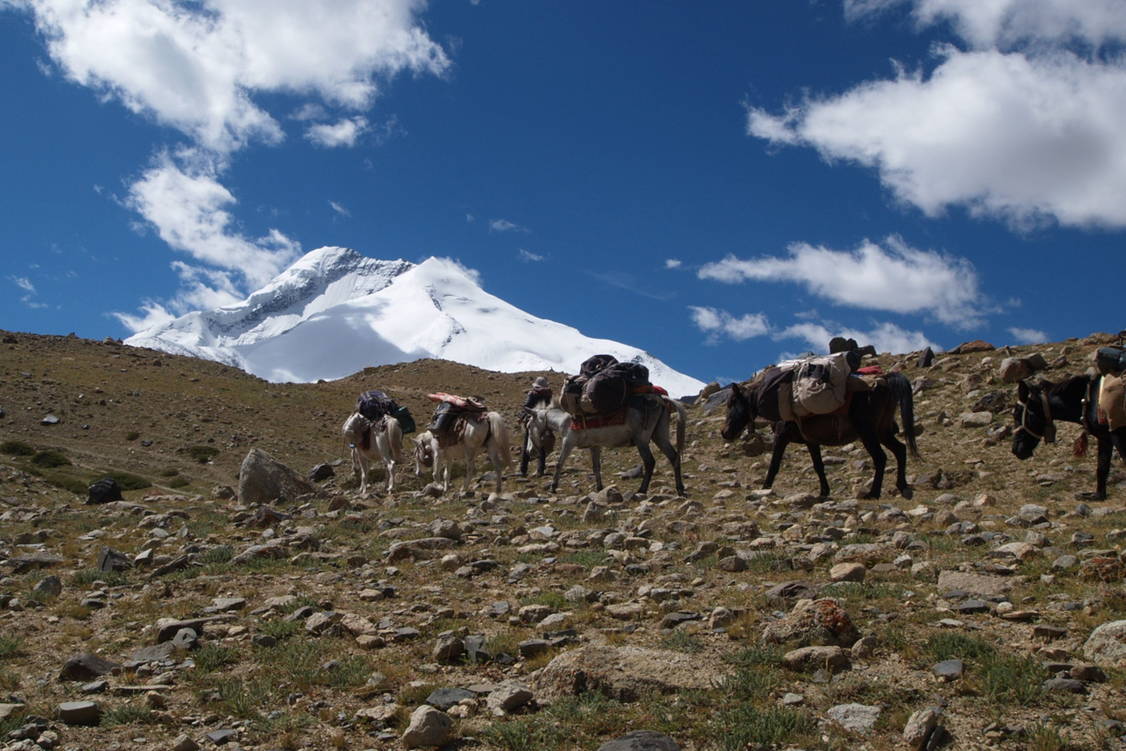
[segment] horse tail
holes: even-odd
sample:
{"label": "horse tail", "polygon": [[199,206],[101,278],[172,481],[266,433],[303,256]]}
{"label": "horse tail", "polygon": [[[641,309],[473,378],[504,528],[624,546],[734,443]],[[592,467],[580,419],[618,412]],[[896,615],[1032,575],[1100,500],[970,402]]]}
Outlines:
{"label": "horse tail", "polygon": [[683,455],[686,442],[686,429],[687,415],[685,407],[679,401],[671,399],[667,399],[667,403],[675,409],[678,415],[676,431],[676,448],[678,456],[683,460]]}
{"label": "horse tail", "polygon": [[917,446],[914,422],[913,391],[910,381],[900,373],[892,373],[885,377],[896,400],[897,400],[903,421],[904,433],[911,456],[918,458],[919,454]]}
{"label": "horse tail", "polygon": [[490,440],[495,441],[497,452],[499,453],[502,465],[500,470],[503,472],[509,468],[511,461],[510,441],[508,431],[503,418],[498,412],[489,412],[488,418],[490,433]]}

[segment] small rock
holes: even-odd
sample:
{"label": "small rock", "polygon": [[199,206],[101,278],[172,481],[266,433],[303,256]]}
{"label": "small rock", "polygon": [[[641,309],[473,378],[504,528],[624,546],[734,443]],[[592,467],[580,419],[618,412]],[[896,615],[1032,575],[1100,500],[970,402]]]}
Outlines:
{"label": "small rock", "polygon": [[96,702],[86,701],[74,701],[59,704],[57,710],[58,719],[68,725],[90,726],[98,724],[102,714],[102,710]]}
{"label": "small rock", "polygon": [[811,646],[797,649],[786,653],[783,657],[783,664],[788,668],[799,671],[806,671],[824,669],[833,674],[850,668],[850,659],[843,648],[835,646]]}
{"label": "small rock", "polygon": [[907,746],[915,751],[922,751],[926,746],[942,715],[942,708],[935,706],[931,706],[916,711],[909,718],[902,732],[902,736]]}
{"label": "small rock", "polygon": [[669,736],[653,731],[642,730],[632,732],[604,743],[598,747],[597,751],[680,751],[680,746]]}
{"label": "small rock", "polygon": [[172,751],[197,751],[201,747],[192,738],[186,735],[179,735],[173,742],[172,747]]}
{"label": "small rock", "polygon": [[88,681],[110,673],[120,665],[93,654],[88,653],[68,659],[61,670],[59,676],[60,681]]}
{"label": "small rock", "polygon": [[830,580],[834,582],[863,582],[865,578],[867,571],[866,567],[862,564],[854,562],[837,563],[830,569],[829,574]]}
{"label": "small rock", "polygon": [[953,681],[961,678],[964,672],[964,664],[961,660],[955,659],[949,659],[938,663],[932,667],[932,673],[936,676],[945,681]]}
{"label": "small rock", "polygon": [[486,704],[493,715],[502,716],[528,704],[533,699],[533,692],[526,687],[511,681],[505,681],[500,684],[486,697]]}
{"label": "small rock", "polygon": [[873,730],[881,712],[880,707],[855,703],[832,706],[827,712],[828,717],[846,729],[858,733],[867,733]]}

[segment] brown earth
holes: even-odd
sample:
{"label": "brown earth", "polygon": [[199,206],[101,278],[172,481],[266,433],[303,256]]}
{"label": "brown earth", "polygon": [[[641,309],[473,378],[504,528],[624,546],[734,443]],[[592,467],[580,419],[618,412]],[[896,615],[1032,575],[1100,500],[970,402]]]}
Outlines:
{"label": "brown earth", "polygon": [[[772,493],[758,491],[767,465],[758,440],[727,445],[717,436],[722,414],[690,408],[685,471],[688,500],[676,498],[663,456],[647,498],[629,494],[639,480],[620,478],[638,463],[632,449],[606,451],[604,474],[626,495],[594,494],[586,456],[574,457],[557,496],[543,479],[508,478],[500,498],[483,477],[471,496],[429,497],[425,482],[404,471],[394,496],[358,498],[347,460],[313,494],[276,507],[281,517],[225,499],[222,486],[236,487],[241,459],[255,446],[300,472],[346,458],[339,430],[359,391],[381,387],[409,407],[422,427],[430,416],[430,390],[480,395],[516,428],[516,412],[533,374],[500,374],[433,359],[372,369],[332,383],[270,384],[226,366],[108,343],[0,331],[0,748],[167,749],[183,734],[210,748],[209,731],[234,730],[228,749],[399,748],[409,714],[437,687],[468,687],[475,695],[453,708],[457,749],[591,749],[632,729],[659,730],[687,749],[904,747],[901,732],[911,713],[937,703],[946,707],[940,721],[955,748],[1121,748],[1126,702],[1126,663],[1085,657],[1082,644],[1098,625],[1126,619],[1122,548],[1126,526],[1126,471],[1117,463],[1105,503],[1077,498],[1094,487],[1094,459],[1070,456],[1078,426],[1060,424],[1059,442],[1021,464],[1002,434],[1016,388],[999,382],[1000,359],[1039,351],[1050,364],[1048,379],[1083,370],[1106,334],[1048,345],[940,356],[932,368],[917,369],[911,356],[876,357],[885,369],[900,366],[914,383],[921,458],[908,460],[914,499],[854,500],[871,475],[867,455],[858,445],[825,449],[833,497],[812,499],[816,483],[804,449],[793,447]],[[556,656],[581,647],[608,651],[607,665],[628,678],[630,649],[665,650],[680,677],[693,655],[702,677],[659,690],[534,699],[539,672]],[[842,652],[851,669],[796,672],[784,667],[783,654],[812,637],[777,645],[762,642],[763,630],[794,608],[792,594],[835,599],[862,637]],[[203,624],[198,649],[129,662],[139,648],[154,644],[158,618],[197,618],[225,608],[221,619]],[[123,665],[99,688],[57,678],[66,659],[89,651]],[[99,727],[75,728],[54,718],[59,703],[95,700],[104,712]],[[85,506],[85,485],[109,472],[128,484],[124,502]],[[854,702],[880,710],[872,730],[846,730],[829,709]],[[105,546],[142,560],[125,572],[105,574],[94,569]],[[514,683],[532,688],[532,701],[505,711],[500,696],[486,689]],[[434,649],[482,634],[487,660]],[[930,670],[947,657],[964,661],[964,675],[946,682]],[[978,410],[984,396],[993,417],[987,426],[962,427],[961,414]],[[34,591],[52,573],[62,581],[61,595]],[[1075,684],[1044,684],[1057,672],[1079,677]],[[5,719],[3,704],[24,704]]]}

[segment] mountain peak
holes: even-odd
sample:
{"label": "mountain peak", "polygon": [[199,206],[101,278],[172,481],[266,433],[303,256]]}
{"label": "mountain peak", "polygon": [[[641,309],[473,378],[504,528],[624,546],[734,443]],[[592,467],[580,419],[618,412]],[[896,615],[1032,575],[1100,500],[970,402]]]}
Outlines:
{"label": "mountain peak", "polygon": [[572,327],[533,316],[482,290],[477,273],[450,258],[430,257],[418,264],[402,260],[376,260],[344,247],[322,247],[306,254],[240,303],[208,311],[197,311],[130,337],[125,343],[225,362],[272,381],[310,381],[341,378],[367,367],[433,357],[505,372],[548,370],[574,372],[585,357],[601,352],[647,365],[653,381],[676,395],[696,393],[703,383],[673,370],[649,354],[623,343],[587,337]]}

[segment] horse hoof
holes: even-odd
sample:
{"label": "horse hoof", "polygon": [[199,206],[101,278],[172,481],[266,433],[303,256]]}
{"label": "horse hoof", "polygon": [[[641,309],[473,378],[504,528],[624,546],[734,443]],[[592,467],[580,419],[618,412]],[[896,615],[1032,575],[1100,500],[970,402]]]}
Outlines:
{"label": "horse hoof", "polygon": [[898,489],[902,497],[909,500],[913,497],[914,493],[912,488],[908,487],[903,487]]}
{"label": "horse hoof", "polygon": [[861,498],[865,500],[873,500],[881,498],[879,493],[878,493],[869,492],[869,493],[863,495]]}

